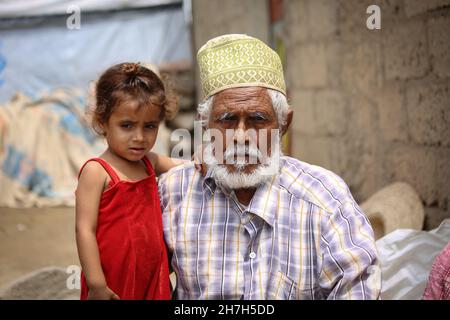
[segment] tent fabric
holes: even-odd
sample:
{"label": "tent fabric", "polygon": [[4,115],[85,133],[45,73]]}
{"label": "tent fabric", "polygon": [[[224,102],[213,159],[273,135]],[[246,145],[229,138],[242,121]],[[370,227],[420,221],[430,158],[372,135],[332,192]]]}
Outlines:
{"label": "tent fabric", "polygon": [[181,0],[110,0],[106,1],[102,0],[56,0],[35,0],[31,1],[27,0],[4,0],[0,2],[0,18],[6,18],[30,16],[55,15],[67,14],[69,8],[77,7],[84,12],[88,12],[112,10],[158,6],[172,4],[178,4],[182,2]]}
{"label": "tent fabric", "polygon": [[74,205],[74,192],[76,188],[78,170],[86,159],[99,154],[105,147],[104,143],[90,130],[84,114],[85,106],[84,99],[81,91],[67,88],[61,88],[34,100],[22,94],[17,94],[11,102],[0,107],[0,206],[19,208],[24,207],[36,207],[66,205]]}
{"label": "tent fabric", "polygon": [[192,60],[189,31],[185,23],[183,11],[180,7],[164,7],[162,8],[147,8],[136,10],[81,14],[80,29],[67,29],[65,16],[53,16],[24,19],[15,19],[6,23],[0,19],[0,103],[7,103],[16,92],[21,92],[35,99],[44,91],[49,91],[61,86],[77,87],[87,91],[90,82],[96,80],[105,69],[114,64],[127,61],[158,64]]}
{"label": "tent fabric", "polygon": [[[107,146],[105,140],[92,131],[86,112],[86,105],[92,105],[93,96],[89,96],[86,103],[86,93],[81,90],[73,88],[59,88],[49,93],[44,93],[37,101],[19,92],[9,103],[0,106],[0,207],[22,208],[52,206],[71,206],[75,204],[75,191],[77,183],[77,175],[82,165],[87,159],[98,156],[103,153]],[[170,132],[164,123],[160,123],[157,140],[151,151],[168,156]]]}
{"label": "tent fabric", "polygon": [[381,297],[385,300],[417,300],[422,299],[424,291],[426,287],[433,262],[436,257],[450,241],[450,219],[446,219],[441,223],[439,227],[429,232],[406,229],[399,229],[388,234],[376,242],[382,267],[382,292]]}

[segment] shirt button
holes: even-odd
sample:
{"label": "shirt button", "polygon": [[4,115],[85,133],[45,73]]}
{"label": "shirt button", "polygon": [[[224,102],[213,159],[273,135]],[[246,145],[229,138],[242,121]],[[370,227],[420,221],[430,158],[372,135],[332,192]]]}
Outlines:
{"label": "shirt button", "polygon": [[256,257],[256,253],[255,252],[251,252],[249,255],[250,258],[253,259]]}

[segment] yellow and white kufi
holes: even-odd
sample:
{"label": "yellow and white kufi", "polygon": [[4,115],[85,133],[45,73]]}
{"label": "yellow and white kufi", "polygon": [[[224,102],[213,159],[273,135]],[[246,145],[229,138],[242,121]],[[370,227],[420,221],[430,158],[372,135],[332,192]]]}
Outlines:
{"label": "yellow and white kufi", "polygon": [[200,72],[200,78],[205,100],[206,99],[225,89],[239,87],[258,86],[276,90],[286,95],[286,90],[281,61],[277,53],[260,40],[243,34],[227,34],[211,39],[199,49],[197,56]]}

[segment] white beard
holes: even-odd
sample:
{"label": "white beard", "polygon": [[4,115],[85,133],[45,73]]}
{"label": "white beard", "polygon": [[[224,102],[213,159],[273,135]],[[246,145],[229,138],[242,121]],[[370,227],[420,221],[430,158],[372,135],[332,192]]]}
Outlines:
{"label": "white beard", "polygon": [[[233,165],[236,171],[230,172],[225,164],[220,164],[214,155],[213,143],[208,143],[204,149],[203,158],[204,161],[212,172],[212,176],[216,183],[226,189],[234,190],[241,189],[255,188],[266,183],[270,182],[275,175],[279,174],[280,168],[280,158],[282,155],[280,143],[280,138],[277,134],[271,150],[271,155],[266,158],[262,164],[257,164],[255,169],[250,173],[243,172],[248,164],[243,163],[246,150],[250,158],[248,163],[252,163],[252,157],[256,157],[261,160],[261,152],[251,144],[247,150],[241,146],[237,146],[236,151],[237,159],[236,164]],[[234,145],[227,149],[223,156],[225,162],[230,163],[234,158]]]}

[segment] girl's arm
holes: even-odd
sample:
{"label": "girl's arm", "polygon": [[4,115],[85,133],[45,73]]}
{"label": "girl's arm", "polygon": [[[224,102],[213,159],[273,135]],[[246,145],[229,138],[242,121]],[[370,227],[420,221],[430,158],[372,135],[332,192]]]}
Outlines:
{"label": "girl's arm", "polygon": [[89,292],[88,299],[118,299],[118,296],[108,288],[104,274],[101,265],[98,246],[96,238],[97,219],[100,199],[106,179],[106,173],[101,165],[95,161],[91,161],[86,164],[80,176],[76,193],[76,239],[79,257],[82,269],[85,276]]}
{"label": "girl's arm", "polygon": [[172,158],[158,154],[153,152],[149,152],[148,156],[150,161],[151,162],[157,176],[161,175],[161,174],[166,172],[172,168],[179,165],[189,162],[188,160],[187,160]]}

